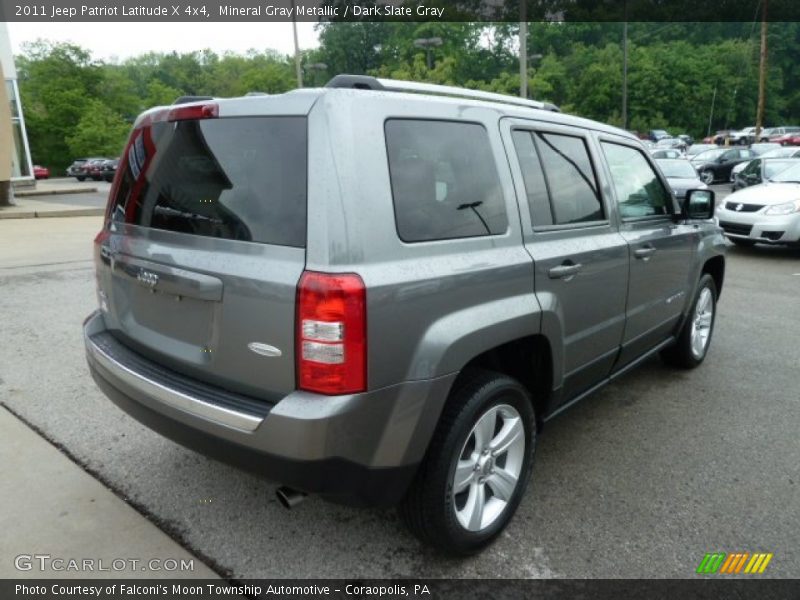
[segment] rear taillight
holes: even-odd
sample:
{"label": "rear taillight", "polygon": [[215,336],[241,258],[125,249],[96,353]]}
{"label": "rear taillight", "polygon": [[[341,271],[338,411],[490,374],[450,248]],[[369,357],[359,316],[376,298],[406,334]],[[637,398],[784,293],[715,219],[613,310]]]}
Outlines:
{"label": "rear taillight", "polygon": [[297,295],[296,347],[298,388],[305,390],[330,395],[363,392],[366,388],[366,290],[362,279],[357,274],[332,274],[307,271],[300,278]]}

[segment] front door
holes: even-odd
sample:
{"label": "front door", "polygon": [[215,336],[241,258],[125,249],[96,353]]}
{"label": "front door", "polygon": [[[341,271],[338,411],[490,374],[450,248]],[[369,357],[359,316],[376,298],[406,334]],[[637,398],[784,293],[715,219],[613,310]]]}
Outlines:
{"label": "front door", "polygon": [[630,250],[630,271],[626,313],[626,321],[620,357],[616,367],[622,367],[665,340],[674,332],[690,298],[693,288],[690,265],[699,239],[698,229],[695,225],[682,223],[675,218],[677,208],[669,189],[645,152],[634,142],[611,137],[601,139],[601,148],[606,157],[608,172],[616,197],[620,222],[620,232],[627,242]]}

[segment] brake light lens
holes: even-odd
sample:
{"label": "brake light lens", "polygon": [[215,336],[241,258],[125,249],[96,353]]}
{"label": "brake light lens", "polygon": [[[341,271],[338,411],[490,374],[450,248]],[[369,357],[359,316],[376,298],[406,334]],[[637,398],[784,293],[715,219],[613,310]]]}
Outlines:
{"label": "brake light lens", "polygon": [[297,305],[296,356],[298,387],[304,390],[327,395],[334,395],[363,392],[366,388],[366,289],[362,279],[357,274],[334,274],[305,271],[298,282]]}
{"label": "brake light lens", "polygon": [[169,109],[167,116],[168,121],[194,120],[201,119],[217,118],[219,113],[219,106],[215,103],[206,103],[208,104],[180,106]]}

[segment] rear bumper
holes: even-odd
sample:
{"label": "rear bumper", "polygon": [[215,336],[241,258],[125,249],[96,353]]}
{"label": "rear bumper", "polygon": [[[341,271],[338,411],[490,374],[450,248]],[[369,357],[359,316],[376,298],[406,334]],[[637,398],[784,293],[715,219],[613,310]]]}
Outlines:
{"label": "rear bumper", "polygon": [[98,312],[89,317],[83,328],[89,368],[97,384],[114,403],[134,418],[173,441],[212,457],[305,492],[321,495],[340,503],[388,507],[401,500],[423,457],[455,374],[429,380],[409,382],[360,394],[329,397],[298,391],[293,392],[274,404],[230,397],[220,389],[218,403],[208,387],[175,384],[169,379],[154,377],[140,362],[124,360],[94,340],[106,330],[102,315]]}

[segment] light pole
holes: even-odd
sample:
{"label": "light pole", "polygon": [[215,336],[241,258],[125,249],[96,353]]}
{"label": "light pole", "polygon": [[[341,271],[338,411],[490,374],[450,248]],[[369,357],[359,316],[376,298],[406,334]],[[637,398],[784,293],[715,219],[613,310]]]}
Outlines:
{"label": "light pole", "polygon": [[429,38],[421,38],[414,40],[414,46],[426,49],[427,61],[427,68],[432,71],[433,68],[433,58],[432,53],[434,47],[438,47],[442,45],[443,41],[441,37],[433,37]]}
{"label": "light pole", "polygon": [[295,4],[295,0],[291,0],[291,7],[294,48],[294,58],[296,75],[298,88],[303,88],[303,83],[300,52],[298,38]]}

